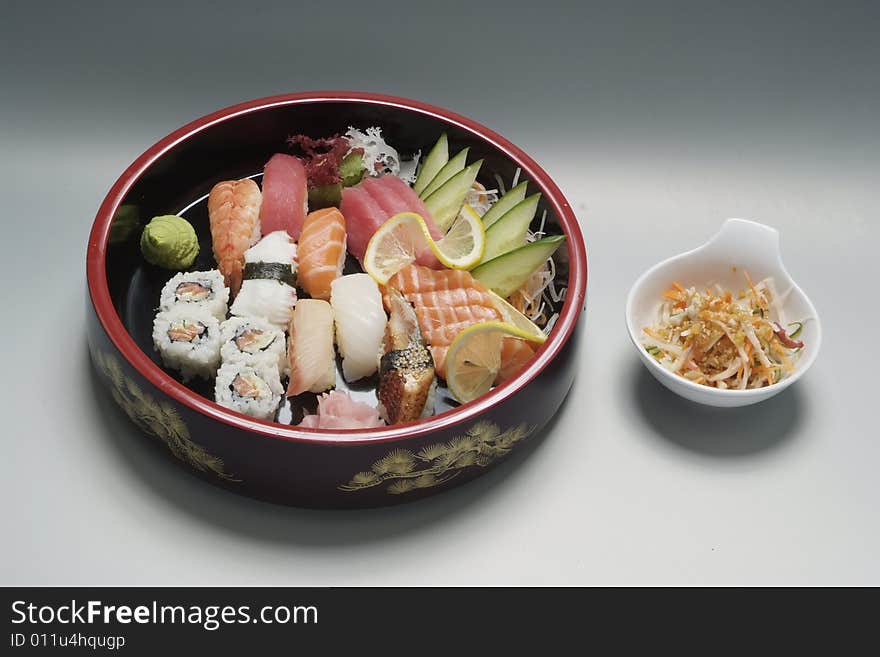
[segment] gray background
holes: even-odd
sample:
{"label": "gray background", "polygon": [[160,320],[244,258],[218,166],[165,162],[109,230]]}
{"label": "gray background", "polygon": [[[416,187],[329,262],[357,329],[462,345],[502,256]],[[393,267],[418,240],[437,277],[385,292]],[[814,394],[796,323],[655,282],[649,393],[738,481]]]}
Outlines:
{"label": "gray background", "polygon": [[[0,584],[880,584],[878,504],[877,357],[877,195],[880,14],[875,3],[584,3],[578,8],[554,3],[375,3],[257,4],[41,3],[2,1],[0,30],[0,194],[2,198],[3,359],[5,364]],[[234,496],[199,482],[153,451],[97,393],[84,346],[84,255],[88,229],[103,196],[121,171],[154,140],[197,116],[248,98],[320,87],[384,91],[440,104],[485,123],[527,150],[556,179],[578,213],[587,241],[591,277],[581,371],[567,403],[546,439],[469,486],[420,503],[387,510],[327,513],[278,507]],[[822,313],[826,338],[819,359],[804,380],[766,404],[734,412],[709,411],[679,400],[659,387],[640,366],[623,327],[623,298],[637,275],[656,261],[701,243],[730,215],[752,218],[780,228],[786,265]]]}

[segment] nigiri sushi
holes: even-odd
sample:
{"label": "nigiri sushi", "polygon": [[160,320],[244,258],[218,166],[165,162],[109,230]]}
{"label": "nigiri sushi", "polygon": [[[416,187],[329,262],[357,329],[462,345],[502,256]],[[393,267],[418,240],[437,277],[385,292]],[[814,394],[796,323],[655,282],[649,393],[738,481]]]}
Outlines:
{"label": "nigiri sushi", "polygon": [[315,211],[308,215],[303,225],[298,245],[298,280],[301,287],[313,298],[330,300],[331,282],[342,274],[346,253],[346,224],[343,216],[338,209],[332,207]]}
{"label": "nigiri sushi", "polygon": [[383,427],[384,423],[375,408],[369,404],[353,400],[347,392],[335,390],[318,396],[317,414],[306,414],[298,426],[307,428],[330,429],[353,429]]}
{"label": "nigiri sushi", "polygon": [[263,236],[278,230],[286,230],[294,241],[299,239],[301,228],[308,209],[307,186],[307,172],[302,162],[296,157],[277,152],[265,165],[262,182],[263,192],[263,201],[260,213],[260,220]]}
{"label": "nigiri sushi", "polygon": [[215,260],[233,297],[237,294],[241,285],[245,251],[260,239],[260,213],[262,196],[259,188],[253,180],[243,179],[235,181],[225,181],[215,184],[208,197],[208,213]]}
{"label": "nigiri sushi", "polygon": [[331,284],[331,302],[334,312],[337,343],[343,359],[342,368],[345,381],[354,381],[374,374],[378,367],[378,359],[385,332],[386,317],[382,303],[382,297],[377,284],[368,274],[360,273],[343,276],[334,280]]}
{"label": "nigiri sushi", "polygon": [[[346,220],[348,235],[348,251],[362,262],[370,238],[387,219],[402,212],[415,212],[425,220],[431,235],[435,240],[442,238],[443,234],[436,225],[424,204],[415,192],[405,183],[397,177],[392,175],[365,178],[359,185],[343,189],[340,209]],[[435,261],[432,253],[428,250],[427,254],[419,254],[419,263],[433,264],[425,260],[429,258]]]}
{"label": "nigiri sushi", "polygon": [[423,340],[416,315],[410,304],[396,288],[388,288],[386,294],[389,307],[389,320],[387,324],[384,345],[384,354],[381,358],[379,368],[379,382],[377,393],[380,415],[390,424],[413,421],[433,413],[436,384],[433,359]]}
{"label": "nigiri sushi", "polygon": [[262,317],[283,330],[288,326],[296,300],[295,278],[297,248],[286,231],[275,231],[262,238],[259,242],[244,253],[243,281],[240,291],[230,308],[231,315],[243,317]]}
{"label": "nigiri sushi", "polygon": [[476,323],[502,319],[501,313],[497,310],[487,289],[474,279],[469,272],[461,270],[435,270],[412,263],[390,278],[385,287],[397,289],[414,307],[422,333],[428,343],[438,375],[445,378],[445,359],[448,348],[461,330]]}
{"label": "nigiri sushi", "polygon": [[335,386],[336,378],[335,355],[333,343],[334,329],[333,311],[330,304],[326,301],[314,299],[300,299],[295,307],[289,329],[290,335],[288,354],[290,372],[287,392],[287,396],[293,396],[306,392],[322,392]]}

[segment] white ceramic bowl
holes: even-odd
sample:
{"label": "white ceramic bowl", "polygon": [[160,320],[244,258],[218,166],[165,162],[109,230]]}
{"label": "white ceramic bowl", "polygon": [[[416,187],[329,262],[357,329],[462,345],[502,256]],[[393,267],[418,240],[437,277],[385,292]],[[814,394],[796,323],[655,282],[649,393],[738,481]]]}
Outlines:
{"label": "white ceramic bowl", "polygon": [[[741,219],[728,219],[717,234],[701,247],[660,262],[641,275],[631,288],[626,303],[626,324],[631,339],[642,361],[655,378],[672,391],[694,402],[721,407],[745,406],[770,398],[794,383],[805,373],[815,359],[821,344],[821,327],[818,315],[812,303],[787,272],[781,257],[778,231],[762,224]],[[791,322],[805,322],[799,338],[804,344],[793,373],[779,382],[763,388],[744,390],[725,390],[694,383],[669,371],[648,354],[640,340],[642,329],[656,322],[662,294],[675,280],[686,287],[704,288],[716,283],[726,289],[741,290],[744,286],[744,269],[755,282],[768,276],[773,278],[779,299],[781,315],[777,320],[784,326]]]}

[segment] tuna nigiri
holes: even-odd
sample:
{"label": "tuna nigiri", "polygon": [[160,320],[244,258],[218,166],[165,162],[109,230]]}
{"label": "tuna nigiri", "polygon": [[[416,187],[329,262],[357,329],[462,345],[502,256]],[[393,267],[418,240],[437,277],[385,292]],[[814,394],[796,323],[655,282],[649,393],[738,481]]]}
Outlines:
{"label": "tuna nigiri", "polygon": [[448,348],[460,331],[467,327],[480,322],[502,319],[501,313],[497,310],[488,291],[465,270],[435,270],[412,263],[390,278],[386,287],[398,289],[414,307],[422,333],[428,343],[438,375],[445,378],[445,359]]}
{"label": "tuna nigiri", "polygon": [[298,426],[307,428],[330,429],[352,429],[381,427],[385,424],[379,416],[376,408],[364,402],[358,402],[352,399],[348,393],[343,391],[332,391],[318,396],[317,414],[305,415],[302,421]]}
{"label": "tuna nigiri", "polygon": [[335,386],[336,377],[335,356],[333,344],[333,310],[328,302],[315,299],[300,299],[295,307],[289,328],[290,338],[288,349],[290,372],[287,396],[293,396],[306,392],[322,392]]}
{"label": "tuna nigiri", "polygon": [[330,300],[331,282],[342,274],[346,253],[346,224],[343,215],[335,208],[326,208],[310,213],[305,219],[299,241],[299,273],[298,278],[300,286],[313,298]]}
{"label": "tuna nigiri", "polygon": [[261,192],[256,183],[248,178],[236,181],[224,181],[216,184],[211,190],[208,200],[208,212],[215,260],[227,286],[234,298],[241,285],[245,251],[259,240],[260,234],[260,222]]}
{"label": "tuna nigiri", "polygon": [[279,153],[274,155],[265,166],[262,183],[263,191],[263,200],[260,216],[263,235],[279,230],[286,230],[294,241],[298,240],[307,211],[307,175],[305,167],[297,157]]}
{"label": "tuna nigiri", "polygon": [[[343,189],[340,208],[346,219],[348,235],[348,249],[358,260],[362,260],[370,238],[387,219],[402,212],[414,212],[423,217],[433,238],[437,240],[443,236],[424,204],[415,192],[397,176],[385,175],[373,178],[367,178],[359,185]],[[434,264],[429,261],[430,251],[426,254],[420,254],[419,261],[425,264]]]}
{"label": "tuna nigiri", "polygon": [[374,374],[378,367],[378,360],[385,332],[386,316],[383,308],[382,297],[377,284],[368,274],[360,273],[343,276],[332,281],[331,286],[331,303],[333,307],[338,347],[343,359],[342,368],[345,381],[354,381]]}

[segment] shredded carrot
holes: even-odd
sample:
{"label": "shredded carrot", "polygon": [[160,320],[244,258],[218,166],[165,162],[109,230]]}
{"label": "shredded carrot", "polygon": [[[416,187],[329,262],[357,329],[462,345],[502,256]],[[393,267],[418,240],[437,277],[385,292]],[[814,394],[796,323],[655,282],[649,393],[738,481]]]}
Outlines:
{"label": "shredded carrot", "polygon": [[[793,369],[798,350],[789,349],[778,338],[774,321],[770,317],[773,312],[770,297],[773,287],[769,278],[755,285],[748,273],[743,271],[748,287],[736,294],[717,286],[700,291],[693,287],[685,289],[678,281],[662,293],[661,321],[654,325],[643,328],[642,344],[652,348],[651,355],[662,365],[688,380],[723,389],[757,388],[777,382]],[[719,349],[714,348],[725,335],[730,344]]]}

